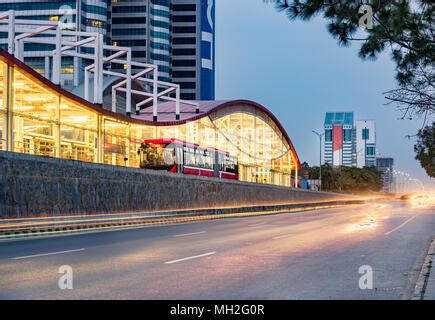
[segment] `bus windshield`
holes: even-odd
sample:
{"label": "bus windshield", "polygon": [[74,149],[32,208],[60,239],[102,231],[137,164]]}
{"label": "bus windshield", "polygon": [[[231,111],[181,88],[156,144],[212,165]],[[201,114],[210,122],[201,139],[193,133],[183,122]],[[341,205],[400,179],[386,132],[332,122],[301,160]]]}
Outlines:
{"label": "bus windshield", "polygon": [[140,165],[142,168],[159,169],[166,169],[172,167],[175,163],[175,152],[174,148],[167,147],[163,144],[158,144],[142,143],[140,150]]}

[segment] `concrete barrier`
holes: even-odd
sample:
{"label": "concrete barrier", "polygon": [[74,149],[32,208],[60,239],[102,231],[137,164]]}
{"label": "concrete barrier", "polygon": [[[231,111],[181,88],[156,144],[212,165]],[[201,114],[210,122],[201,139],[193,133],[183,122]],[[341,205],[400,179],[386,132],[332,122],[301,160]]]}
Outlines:
{"label": "concrete barrier", "polygon": [[331,193],[322,193],[276,186],[235,181],[225,181],[213,178],[196,177],[157,171],[138,169],[83,162],[0,151],[0,218],[41,216],[108,213],[185,209],[218,208],[246,206],[277,205],[282,204],[338,200],[343,199],[342,195]]}

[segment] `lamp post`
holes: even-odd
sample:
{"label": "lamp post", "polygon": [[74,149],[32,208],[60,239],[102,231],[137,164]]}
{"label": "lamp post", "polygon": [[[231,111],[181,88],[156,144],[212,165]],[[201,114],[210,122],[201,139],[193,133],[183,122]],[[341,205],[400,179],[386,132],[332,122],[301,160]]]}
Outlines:
{"label": "lamp post", "polygon": [[320,156],[319,165],[319,191],[323,190],[322,189],[322,171],[321,165],[322,167],[322,139],[325,133],[318,133],[317,131],[313,130],[311,131],[319,137],[320,146],[319,144],[319,158]]}

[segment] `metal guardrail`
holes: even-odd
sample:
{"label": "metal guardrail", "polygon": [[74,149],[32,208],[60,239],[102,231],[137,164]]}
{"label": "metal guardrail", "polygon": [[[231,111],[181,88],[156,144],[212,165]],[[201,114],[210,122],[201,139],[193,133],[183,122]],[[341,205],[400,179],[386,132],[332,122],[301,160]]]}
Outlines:
{"label": "metal guardrail", "polygon": [[108,214],[69,216],[5,219],[0,220],[0,240],[23,238],[53,234],[70,233],[111,229],[115,229],[151,225],[201,221],[205,220],[235,217],[242,217],[268,215],[291,212],[324,209],[344,206],[365,204],[365,200],[337,200],[331,201],[305,203],[297,203],[281,205],[246,207],[206,209],[156,212],[154,213]]}

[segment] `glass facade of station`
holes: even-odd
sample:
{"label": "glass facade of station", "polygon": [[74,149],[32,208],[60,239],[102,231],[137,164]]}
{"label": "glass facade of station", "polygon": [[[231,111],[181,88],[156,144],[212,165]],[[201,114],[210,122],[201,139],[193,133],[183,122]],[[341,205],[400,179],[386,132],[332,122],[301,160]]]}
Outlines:
{"label": "glass facade of station", "polygon": [[239,180],[251,182],[290,186],[297,186],[297,156],[291,148],[282,133],[271,118],[259,109],[249,105],[237,105],[224,108],[200,119],[175,126],[158,126],[150,125],[138,120],[129,121],[121,117],[106,115],[93,108],[69,98],[50,88],[35,77],[17,66],[10,65],[0,56],[0,149],[16,152],[107,164],[120,166],[139,167],[139,160],[137,152],[143,139],[168,138],[176,138],[204,146],[215,147],[238,157],[239,167]]}

